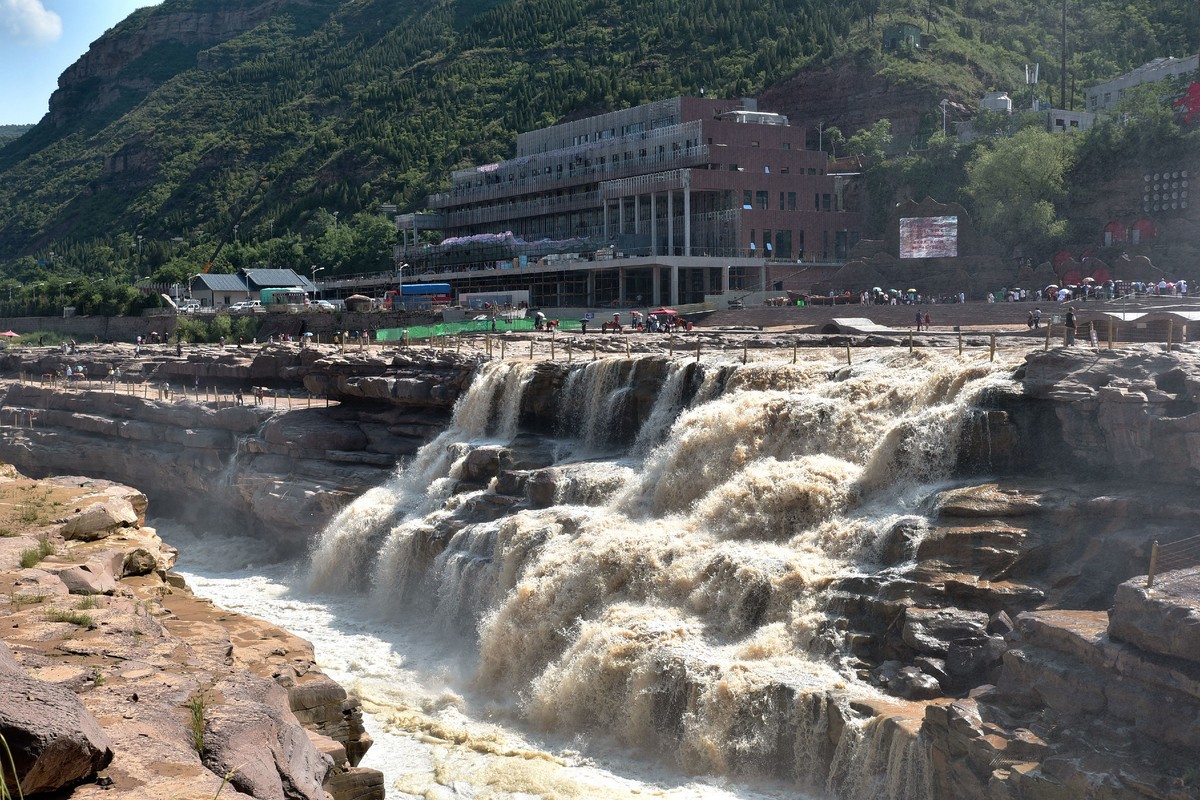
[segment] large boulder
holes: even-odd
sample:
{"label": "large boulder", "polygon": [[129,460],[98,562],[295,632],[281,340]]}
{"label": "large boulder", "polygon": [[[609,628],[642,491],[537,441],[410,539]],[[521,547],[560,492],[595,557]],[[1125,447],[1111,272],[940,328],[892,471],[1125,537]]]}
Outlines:
{"label": "large boulder", "polygon": [[952,608],[922,609],[910,607],[905,610],[902,637],[904,643],[918,652],[942,656],[947,656],[952,642],[966,638],[985,638],[988,619],[987,613]]}
{"label": "large boulder", "polygon": [[[20,791],[26,796],[57,790],[90,778],[111,761],[113,754],[110,740],[73,692],[65,688],[35,680],[16,662],[7,646],[0,642],[0,731],[12,756]],[[11,775],[4,769],[4,779],[10,794],[17,797],[18,787],[9,781]]]}
{"label": "large boulder", "polygon": [[1200,661],[1200,579],[1193,570],[1161,575],[1153,588],[1146,588],[1146,578],[1140,577],[1123,583],[1118,587],[1109,620],[1108,631],[1112,638],[1128,642],[1146,651],[1180,658],[1195,662]]}
{"label": "large boulder", "polygon": [[82,594],[87,595],[112,593],[123,575],[126,553],[122,550],[113,549],[91,554],[81,563],[67,564],[44,561],[39,566],[47,571],[57,574],[71,594]]}
{"label": "large boulder", "polygon": [[214,694],[224,699],[223,704],[210,706],[203,738],[205,765],[217,774],[232,774],[231,783],[237,790],[264,800],[328,800],[322,784],[334,766],[332,757],[319,751],[289,709],[287,692],[276,683],[247,676],[232,676],[214,686]]}
{"label": "large boulder", "polygon": [[139,517],[129,500],[119,497],[109,497],[76,510],[64,520],[59,531],[65,540],[92,541],[109,536],[118,529],[137,526]]}
{"label": "large boulder", "polygon": [[386,791],[383,772],[367,768],[354,768],[349,770],[333,774],[326,780],[324,787],[335,800],[384,800]]}

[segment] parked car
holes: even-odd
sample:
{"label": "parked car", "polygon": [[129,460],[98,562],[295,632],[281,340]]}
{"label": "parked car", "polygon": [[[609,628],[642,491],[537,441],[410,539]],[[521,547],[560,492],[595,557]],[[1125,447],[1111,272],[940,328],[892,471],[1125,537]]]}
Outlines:
{"label": "parked car", "polygon": [[323,300],[316,300],[312,302],[311,307],[319,311],[332,312],[335,310],[335,306],[331,302],[321,299]]}
{"label": "parked car", "polygon": [[184,299],[179,305],[179,311],[183,313],[196,313],[201,307],[199,300],[193,299]]}
{"label": "parked car", "polygon": [[232,313],[241,313],[250,312],[252,313],[264,310],[260,300],[247,300],[235,303],[229,306],[227,310]]}

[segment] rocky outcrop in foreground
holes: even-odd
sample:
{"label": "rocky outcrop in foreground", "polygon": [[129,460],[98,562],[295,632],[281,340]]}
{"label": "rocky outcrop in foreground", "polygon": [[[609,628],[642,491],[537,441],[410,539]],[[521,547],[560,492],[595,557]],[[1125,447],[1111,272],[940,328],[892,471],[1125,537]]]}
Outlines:
{"label": "rocky outcrop in foreground", "polygon": [[316,668],[310,644],[268,623],[222,610],[193,595],[171,569],[177,555],[143,523],[147,500],[140,492],[104,481],[66,477],[33,482],[10,471],[0,481],[0,501],[6,522],[0,534],[0,604],[6,606],[0,653],[0,733],[13,751],[17,775],[5,774],[10,793],[58,792],[55,797],[203,798],[234,797],[358,800],[383,797],[382,774],[355,766],[371,742],[363,730],[359,702]]}

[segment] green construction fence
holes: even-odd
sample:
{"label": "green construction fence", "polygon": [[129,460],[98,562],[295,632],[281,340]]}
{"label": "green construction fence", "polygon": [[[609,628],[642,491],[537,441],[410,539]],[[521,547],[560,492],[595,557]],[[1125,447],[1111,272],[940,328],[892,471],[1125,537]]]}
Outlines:
{"label": "green construction fence", "polygon": [[[379,329],[376,333],[376,341],[403,342],[407,331],[409,341],[427,339],[464,333],[483,333],[511,331],[534,331],[535,319],[523,319],[507,320],[498,318],[494,322],[490,320],[477,320],[404,328],[393,328]],[[559,331],[572,331],[581,329],[581,321],[576,319],[559,319]],[[600,324],[597,320],[594,324],[597,331]]]}

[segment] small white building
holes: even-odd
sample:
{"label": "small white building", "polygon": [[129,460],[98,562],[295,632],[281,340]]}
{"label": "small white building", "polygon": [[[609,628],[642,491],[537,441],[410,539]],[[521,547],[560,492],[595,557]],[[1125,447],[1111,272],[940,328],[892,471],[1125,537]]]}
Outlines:
{"label": "small white building", "polygon": [[1184,58],[1164,57],[1156,59],[1123,75],[1088,89],[1086,93],[1086,110],[1093,114],[1101,114],[1107,112],[1122,99],[1126,90],[1145,83],[1157,82],[1167,78],[1192,73],[1200,68],[1200,54]]}
{"label": "small white building", "polygon": [[1007,92],[994,92],[986,92],[979,105],[981,109],[1007,114],[1012,114],[1012,101]]}
{"label": "small white building", "polygon": [[1095,121],[1096,115],[1085,111],[1075,111],[1051,108],[1043,112],[1046,116],[1046,131],[1053,133],[1061,133],[1073,131],[1085,131],[1092,127]]}

